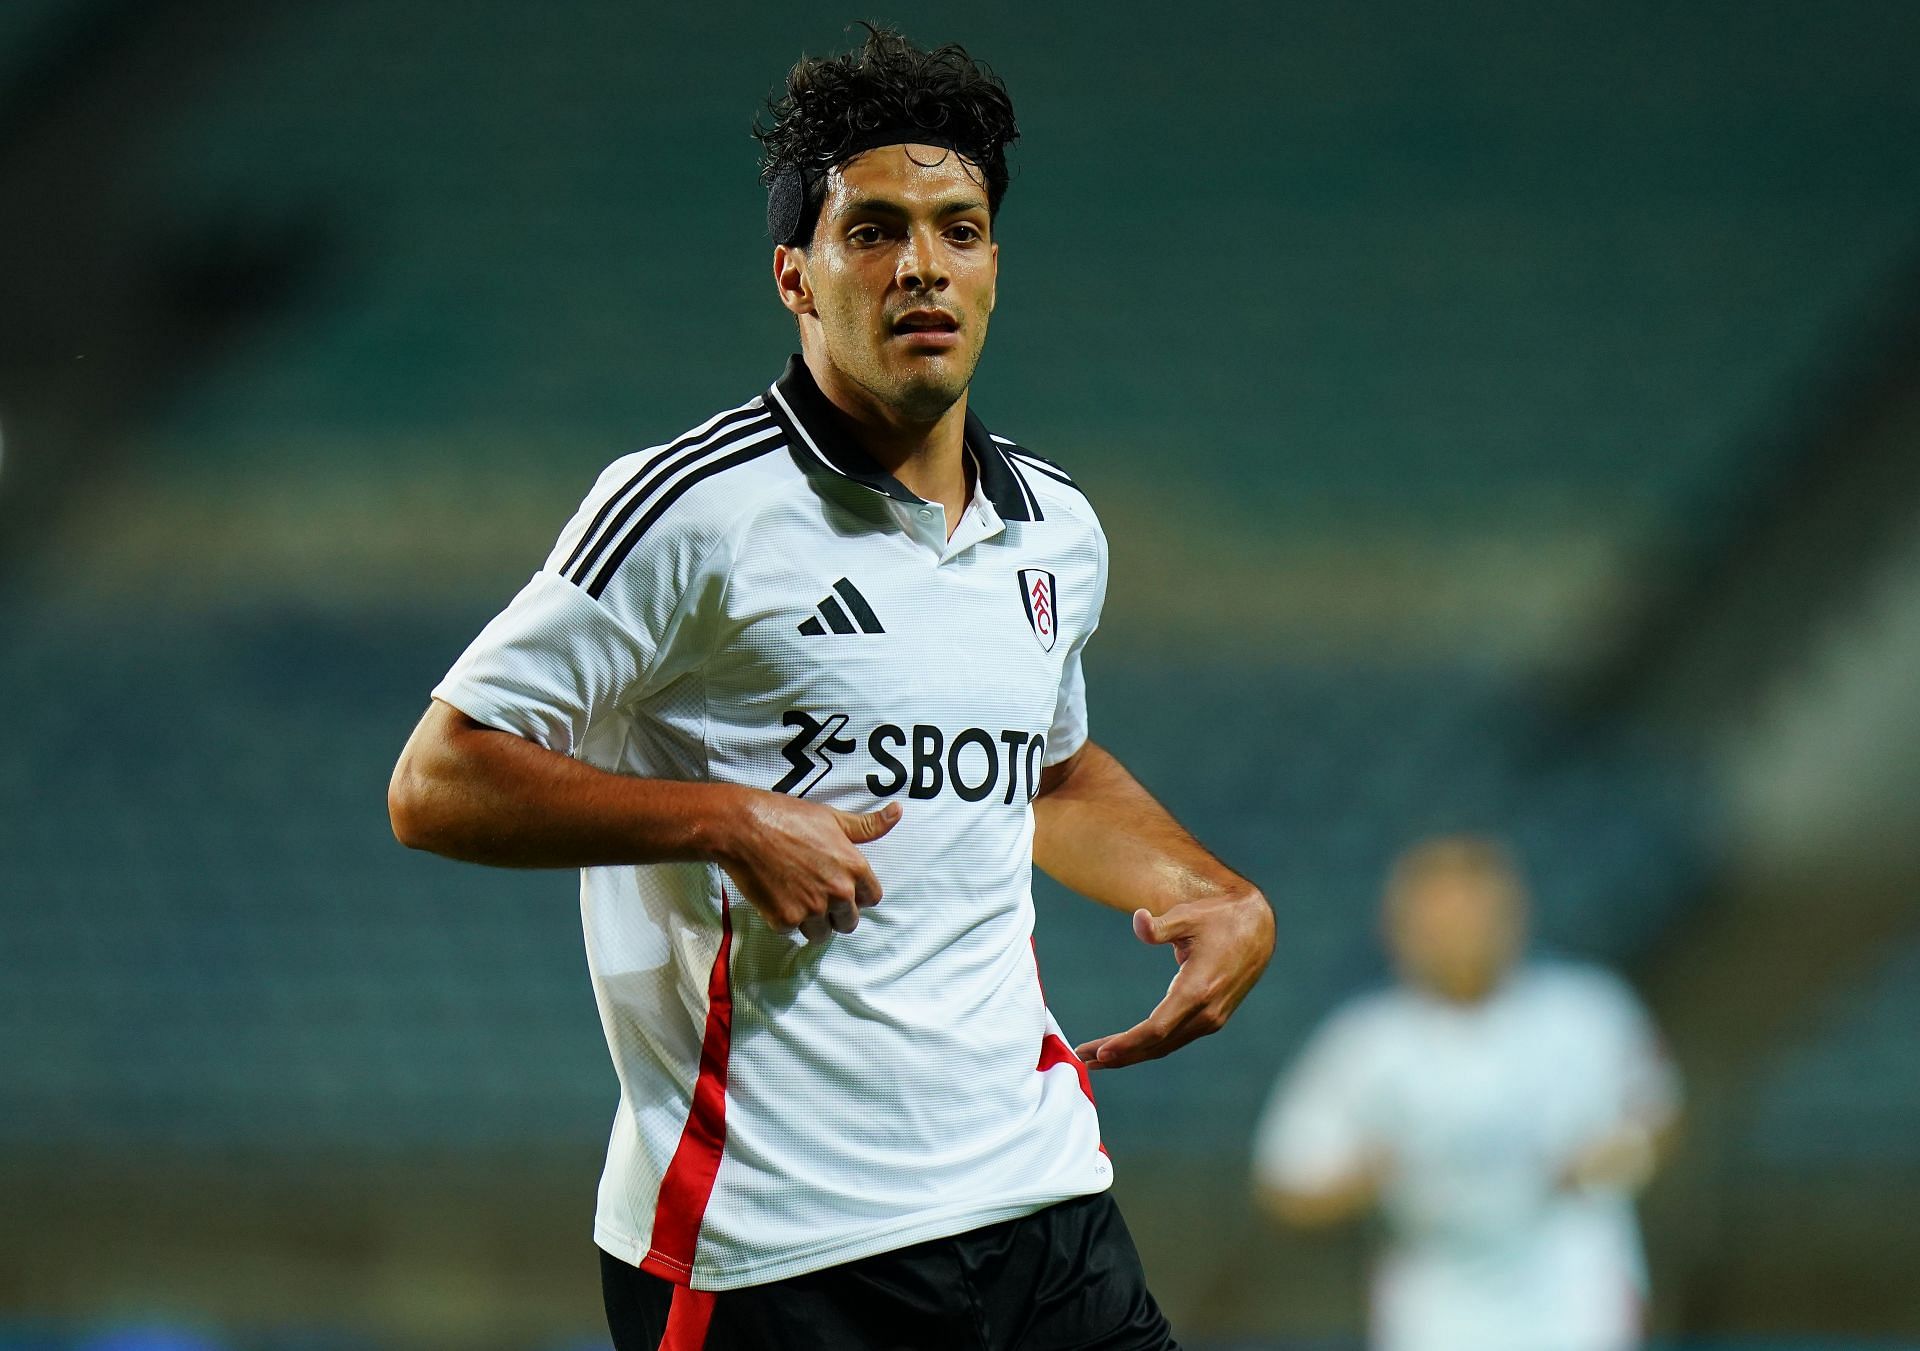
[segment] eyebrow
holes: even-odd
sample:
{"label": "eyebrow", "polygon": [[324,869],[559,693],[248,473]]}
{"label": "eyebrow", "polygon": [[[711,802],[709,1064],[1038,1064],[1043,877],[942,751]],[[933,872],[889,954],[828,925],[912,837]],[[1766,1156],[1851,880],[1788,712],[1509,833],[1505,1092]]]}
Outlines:
{"label": "eyebrow", "polygon": [[[846,216],[860,214],[881,216],[897,219],[906,219],[912,214],[908,207],[890,199],[864,196],[855,199],[845,205],[837,215]],[[949,198],[932,209],[935,219],[944,219],[974,211],[985,211],[989,208],[984,200],[975,196]]]}

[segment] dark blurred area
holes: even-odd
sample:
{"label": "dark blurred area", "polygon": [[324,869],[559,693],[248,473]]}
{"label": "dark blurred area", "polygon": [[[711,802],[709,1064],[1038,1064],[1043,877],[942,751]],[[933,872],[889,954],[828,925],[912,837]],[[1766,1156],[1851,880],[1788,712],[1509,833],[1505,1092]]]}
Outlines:
{"label": "dark blurred area", "polygon": [[[1228,1030],[1169,1059],[1098,1080],[1106,1138],[1150,1276],[1185,1340],[1198,1347],[1356,1347],[1364,1245],[1270,1233],[1247,1200],[1247,1142],[1272,1077],[1332,1004],[1384,976],[1373,924],[1386,861],[1421,835],[1471,829],[1510,840],[1534,886],[1541,944],[1623,969],[1647,999],[1689,1083],[1688,1137],[1645,1205],[1658,1337],[1684,1348],[1920,1345],[1920,830],[1920,7],[1901,3],[1372,3],[1331,6],[990,6],[888,15],[921,43],[962,40],[1006,77],[1023,122],[1000,235],[1002,296],[975,406],[1087,485],[1114,545],[1110,605],[1088,666],[1095,734],[1278,907],[1280,953]],[[767,5],[0,0],[0,698],[11,717],[0,773],[0,1349],[586,1347],[602,1336],[588,1215],[616,1090],[587,982],[571,875],[499,873],[408,855],[387,831],[385,779],[437,676],[533,569],[600,466],[762,388],[794,342],[772,294],[749,120],[796,55],[845,47],[854,13]],[[1118,917],[1042,884],[1039,930],[1055,1012],[1073,1038],[1136,1022],[1170,974]]]}

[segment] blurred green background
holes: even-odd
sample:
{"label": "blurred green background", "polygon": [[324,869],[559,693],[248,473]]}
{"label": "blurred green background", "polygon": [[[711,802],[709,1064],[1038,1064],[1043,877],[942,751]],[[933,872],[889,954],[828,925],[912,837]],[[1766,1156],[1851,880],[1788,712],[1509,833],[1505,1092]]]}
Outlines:
{"label": "blurred green background", "polygon": [[[963,40],[1008,80],[1024,129],[1001,222],[1002,300],[974,398],[989,424],[1068,466],[1098,504],[1115,548],[1109,612],[1088,660],[1095,733],[1277,903],[1281,949],[1263,985],[1218,1038],[1098,1083],[1121,1193],[1161,1300],[1196,1347],[1356,1346],[1365,1236],[1315,1243],[1266,1232],[1244,1196],[1248,1132],[1271,1079],[1336,1000],[1382,977],[1372,913],[1386,860],[1423,832],[1470,827],[1512,839],[1539,894],[1541,947],[1620,965],[1666,1027],[1692,1092],[1688,1144],[1646,1202],[1658,1333],[1688,1347],[1920,1343],[1920,831],[1920,6],[1883,3],[995,4],[855,13],[810,6],[363,0],[0,0],[0,694],[11,728],[0,744],[0,1348],[563,1348],[602,1337],[588,1215],[616,1090],[587,985],[571,875],[494,873],[405,854],[385,825],[385,777],[435,678],[530,571],[601,465],[748,397],[777,374],[793,336],[772,296],[749,120],[796,55],[844,48],[854,17],[890,18],[922,43]],[[1110,913],[1043,888],[1039,932],[1057,1016],[1079,1038],[1137,1020],[1168,974]]]}

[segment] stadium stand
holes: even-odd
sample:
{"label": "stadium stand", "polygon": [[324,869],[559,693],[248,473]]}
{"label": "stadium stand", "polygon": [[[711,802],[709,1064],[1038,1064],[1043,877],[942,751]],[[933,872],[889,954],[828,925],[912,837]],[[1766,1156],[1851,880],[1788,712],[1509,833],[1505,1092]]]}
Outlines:
{"label": "stadium stand", "polygon": [[39,50],[43,28],[49,19],[73,8],[72,0],[22,0],[0,11],[0,71],[16,73],[27,65]]}
{"label": "stadium stand", "polygon": [[88,10],[97,6],[77,0],[13,0],[0,9],[0,88],[7,87],[25,76],[44,51],[50,35],[70,28],[85,17]]}
{"label": "stadium stand", "polygon": [[[381,788],[430,685],[529,567],[538,545],[465,575],[438,562],[446,534],[546,538],[602,463],[741,398],[774,372],[792,332],[769,298],[748,117],[784,63],[844,36],[766,7],[534,6],[495,0],[445,7],[340,0],[268,7],[181,103],[148,109],[110,197],[155,268],[293,230],[319,280],[149,400],[60,514],[21,522],[40,546],[0,595],[0,706],[17,712],[0,747],[0,1157],[19,1178],[48,1156],[259,1163],[589,1157],[603,1140],[615,1093],[586,980],[570,878],[466,868],[407,854],[389,838]],[[1532,542],[1596,533],[1617,566],[1593,613],[1643,582],[1630,564],[1732,509],[1734,480],[1766,475],[1754,436],[1910,244],[1920,164],[1860,128],[1919,130],[1902,55],[1920,44],[1920,12],[1848,0],[1818,23],[1738,2],[1574,4],[1522,23],[1498,0],[1443,6],[1230,7],[1233,22],[1121,0],[1097,24],[1040,6],[944,17],[1013,83],[1027,132],[1003,223],[1008,285],[978,403],[996,427],[1067,463],[1100,504],[1170,499],[1228,554],[1297,538],[1369,555],[1392,586],[1413,587],[1395,542],[1437,534],[1459,554],[1514,538],[1508,572],[1546,566]],[[1468,638],[1364,649],[1233,632],[1217,606],[1177,633],[1112,625],[1089,654],[1096,734],[1279,907],[1281,951],[1227,1034],[1096,1086],[1120,1171],[1171,1152],[1206,1158],[1221,1233],[1244,1236],[1239,1153],[1271,1076],[1331,1003],[1383,975],[1372,931],[1380,868],[1424,832],[1474,827],[1510,834],[1539,892],[1543,947],[1633,965],[1689,914],[1713,869],[1714,802],[1697,757],[1651,736],[1573,737],[1534,669],[1490,659]],[[1920,960],[1902,951],[1767,1071],[1743,1159],[1783,1170],[1916,1161],[1909,1061]],[[1114,917],[1041,883],[1037,942],[1051,1000],[1071,1036],[1130,1025],[1164,986],[1169,964]],[[0,1324],[0,1351],[176,1351],[216,1334],[59,1323]],[[0,82],[32,60],[38,36],[88,9],[80,0],[0,3]],[[335,1351],[400,1342],[322,1331],[218,1333],[234,1351]],[[1264,1316],[1202,1272],[1172,1295],[1235,1328]],[[264,567],[290,526],[330,536],[316,566]],[[1813,1341],[1687,1343],[1687,1351],[1840,1351]],[[217,586],[173,590],[176,565],[197,560]],[[1260,1274],[1251,1243],[1222,1270]],[[1334,596],[1332,628],[1365,619]]]}
{"label": "stadium stand", "polygon": [[[1097,294],[1070,275],[1019,275],[986,372],[985,405],[1025,440],[1071,462],[1150,473],[1171,447],[1193,449],[1284,520],[1409,511],[1482,528],[1515,512],[1644,530],[1711,507],[1729,453],[1909,241],[1911,182],[1885,176],[1873,146],[1846,136],[1844,101],[1785,141],[1745,121],[1808,60],[1871,62],[1869,26],[1822,29],[1818,51],[1752,42],[1722,69],[1664,81],[1644,63],[1663,43],[1697,41],[1713,20],[1640,5],[1612,44],[1579,47],[1585,80],[1557,79],[1572,50],[1560,32],[1434,20],[1385,55],[1361,11],[1294,16],[1256,90],[1230,56],[1255,34],[1196,29],[1177,58],[1153,38],[1165,15],[1122,6],[1097,30],[1073,25],[1074,67],[1026,73],[1058,19],[1021,16],[1018,33],[983,15],[969,38],[1006,56],[1031,128],[1004,224],[1010,248],[1085,258]],[[784,328],[766,293],[747,117],[798,39],[828,46],[837,31],[772,32],[756,17],[694,7],[658,14],[601,2],[571,6],[563,26],[502,0],[480,0],[448,27],[369,0],[302,9],[176,125],[151,159],[145,190],[164,220],[278,218],[302,210],[338,224],[343,272],[323,311],[236,356],[158,435],[180,455],[263,461],[294,437],[346,458],[384,454],[397,436],[486,432],[485,445],[573,430],[583,472],[610,448],[669,433],[765,378],[733,358],[745,336],[778,351]],[[1182,137],[1096,95],[1102,82],[1179,80],[1204,68],[1224,74],[1183,84]],[[1132,201],[1086,240],[1085,208],[1134,175],[1183,184],[1179,199],[1145,211]],[[1445,92],[1418,109],[1399,103],[1384,65],[1411,52]],[[1063,352],[1053,319],[1079,305],[1096,328],[1151,340]],[[1258,225],[1210,230],[1209,250],[1167,249],[1185,217],[1231,211]],[[1328,71],[1295,69],[1293,51],[1340,52]],[[720,67],[687,68],[689,50],[729,52]],[[1107,107],[1115,121],[1090,136],[1085,108]]]}
{"label": "stadium stand", "polygon": [[[0,1141],[294,1152],[317,1148],[395,1151],[589,1142],[603,1132],[613,1093],[584,976],[571,878],[456,867],[404,853],[387,835],[381,790],[397,746],[467,629],[253,614],[198,626],[125,624],[112,655],[44,628],[0,659],[0,701],[48,711],[0,755],[3,850],[18,903],[0,910],[0,939],[19,969],[0,1000],[0,1039],[29,1051],[0,1088]],[[1381,860],[1419,832],[1499,823],[1512,830],[1540,882],[1545,939],[1613,957],[1635,952],[1697,884],[1697,792],[1680,769],[1644,752],[1542,771],[1522,755],[1536,710],[1495,680],[1450,672],[1111,666],[1094,668],[1109,741],[1220,852],[1262,879],[1281,908],[1284,941],[1272,975],[1233,1033],[1146,1072],[1107,1079],[1112,1140],[1152,1149],[1171,1125],[1190,1148],[1239,1149],[1271,1069],[1330,1000],[1377,971],[1371,932]],[[1053,893],[1044,898],[1038,937],[1051,993],[1070,1031],[1089,1036],[1137,1021],[1167,977],[1167,954],[1140,948],[1118,916]]]}
{"label": "stadium stand", "polygon": [[1920,1022],[1920,944],[1910,944],[1884,956],[1878,965],[1841,992],[1800,1040],[1775,1056],[1757,1081],[1751,1130],[1743,1151],[1754,1164],[1803,1174],[1833,1169],[1871,1174],[1920,1170],[1920,1139],[1915,1139],[1914,1122],[1920,1119],[1920,1084],[1913,1072],[1913,1035]]}

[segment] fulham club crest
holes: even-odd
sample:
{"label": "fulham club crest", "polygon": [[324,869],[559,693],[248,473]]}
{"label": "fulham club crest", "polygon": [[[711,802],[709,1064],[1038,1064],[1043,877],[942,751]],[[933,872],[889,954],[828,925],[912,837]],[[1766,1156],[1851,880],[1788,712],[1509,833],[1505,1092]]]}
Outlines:
{"label": "fulham club crest", "polygon": [[1057,635],[1058,613],[1055,576],[1050,572],[1035,567],[1018,571],[1022,602],[1031,627],[1044,650],[1051,651],[1054,647]]}

